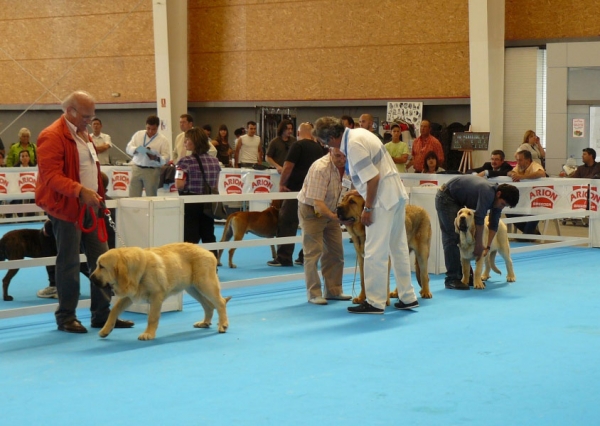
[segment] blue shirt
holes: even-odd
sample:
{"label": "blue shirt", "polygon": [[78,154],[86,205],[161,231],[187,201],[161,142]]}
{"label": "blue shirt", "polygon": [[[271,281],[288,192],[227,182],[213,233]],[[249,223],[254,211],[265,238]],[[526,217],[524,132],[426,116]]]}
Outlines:
{"label": "blue shirt", "polygon": [[473,175],[463,175],[455,178],[449,181],[446,185],[448,193],[457,204],[464,206],[475,211],[475,225],[484,225],[488,210],[490,211],[489,229],[493,231],[497,231],[502,209],[494,208],[493,207],[497,190],[498,184],[489,182],[481,177]]}

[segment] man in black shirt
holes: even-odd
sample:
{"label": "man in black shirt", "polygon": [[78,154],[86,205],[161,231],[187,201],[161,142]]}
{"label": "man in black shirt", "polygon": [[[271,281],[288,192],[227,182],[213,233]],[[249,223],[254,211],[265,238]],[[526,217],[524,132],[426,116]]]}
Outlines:
{"label": "man in black shirt", "polygon": [[470,170],[469,173],[476,174],[482,177],[486,177],[491,178],[501,176],[507,176],[507,173],[511,171],[513,168],[509,163],[505,161],[505,153],[501,150],[493,150],[491,156],[491,161],[486,163],[481,167]]}
{"label": "man in black shirt", "polygon": [[[298,141],[291,146],[283,166],[280,181],[280,192],[293,192],[300,191],[309,169],[313,162],[322,157],[324,153],[321,145],[312,138],[312,124],[303,122],[298,128]],[[288,199],[283,201],[279,214],[277,237],[296,236],[299,224],[297,199]],[[278,245],[277,258],[266,263],[270,266],[293,266],[293,261],[294,244]],[[295,263],[303,264],[303,256],[301,252]]]}

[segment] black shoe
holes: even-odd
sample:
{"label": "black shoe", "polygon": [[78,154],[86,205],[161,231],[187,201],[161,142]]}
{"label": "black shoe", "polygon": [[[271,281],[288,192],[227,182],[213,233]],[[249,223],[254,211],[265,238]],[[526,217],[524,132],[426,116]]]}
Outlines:
{"label": "black shoe", "polygon": [[76,319],[74,319],[58,325],[58,330],[70,333],[76,333],[80,334],[87,333],[87,329]]}
{"label": "black shoe", "polygon": [[[131,328],[134,326],[134,322],[132,321],[117,319],[115,323],[114,329],[115,328]],[[91,325],[92,328],[101,328],[105,326],[106,321],[102,321],[104,322],[92,322]]]}
{"label": "black shoe", "polygon": [[268,261],[267,264],[268,266],[277,267],[290,267],[294,265],[292,264],[284,264],[279,261],[280,260],[273,259],[275,260]]}
{"label": "black shoe", "polygon": [[453,281],[445,283],[445,287],[446,289],[459,290],[469,290],[469,285],[467,285],[463,284],[461,280],[453,280]]}
{"label": "black shoe", "polygon": [[384,309],[375,308],[367,302],[365,300],[363,303],[357,306],[353,306],[347,308],[350,313],[363,314],[382,314],[384,313]]}
{"label": "black shoe", "polygon": [[303,259],[297,258],[299,259],[294,260],[294,264],[296,265],[303,266]]}
{"label": "black shoe", "polygon": [[394,306],[397,309],[402,310],[406,310],[415,308],[419,307],[419,304],[417,300],[416,300],[413,302],[409,303],[405,303],[400,300],[398,301],[400,302],[395,303]]}

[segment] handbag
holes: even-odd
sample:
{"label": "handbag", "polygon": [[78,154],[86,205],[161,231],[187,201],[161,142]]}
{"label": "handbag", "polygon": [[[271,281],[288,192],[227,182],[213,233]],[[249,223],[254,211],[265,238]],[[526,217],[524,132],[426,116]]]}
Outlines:
{"label": "handbag", "polygon": [[161,187],[165,184],[171,184],[175,182],[176,167],[172,164],[169,164],[162,166],[160,172],[159,187]]}
{"label": "handbag", "polygon": [[[215,201],[217,202],[203,203],[203,213],[210,218],[222,220],[227,218],[227,212],[224,205],[221,201]],[[197,154],[193,154],[198,163],[203,179],[203,195],[214,195],[219,194],[217,187],[212,187],[207,183],[201,160]]]}

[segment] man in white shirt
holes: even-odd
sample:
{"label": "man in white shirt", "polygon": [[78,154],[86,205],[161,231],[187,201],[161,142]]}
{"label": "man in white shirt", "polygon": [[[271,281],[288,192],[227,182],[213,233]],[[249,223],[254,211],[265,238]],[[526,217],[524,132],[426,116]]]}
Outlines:
{"label": "man in white shirt", "polygon": [[248,133],[239,138],[239,140],[236,144],[235,153],[235,167],[243,167],[252,168],[254,164],[258,163],[261,164],[263,160],[263,152],[260,137],[256,136],[257,124],[253,121],[249,121],[247,124]]}
{"label": "man in white shirt", "polygon": [[186,151],[184,142],[185,136],[185,132],[193,127],[193,117],[188,114],[182,114],[180,117],[179,124],[181,132],[176,138],[172,155],[172,162],[175,163],[180,159],[191,153]]}
{"label": "man in white shirt", "polygon": [[101,120],[96,116],[92,121],[91,126],[93,130],[92,139],[95,146],[98,154],[98,158],[101,165],[110,165],[110,158],[108,150],[112,147],[111,137],[107,134],[101,133],[102,128],[102,124]]}
{"label": "man in white shirt", "polygon": [[388,258],[390,259],[396,280],[399,300],[394,306],[398,309],[411,309],[419,306],[411,281],[409,254],[405,225],[405,207],[408,197],[396,167],[383,145],[371,131],[362,128],[354,129],[345,128],[341,120],[335,117],[321,117],[316,122],[313,134],[323,143],[333,148],[339,148],[346,156],[346,172],[350,177],[355,188],[365,200],[364,210],[360,219],[366,228],[365,257],[364,265],[365,287],[367,299],[360,305],[348,308],[348,312],[360,314],[383,314],[388,297],[387,290]]}
{"label": "man in white shirt", "polygon": [[129,194],[130,197],[141,197],[144,188],[146,192],[146,196],[156,196],[160,178],[160,168],[170,160],[170,142],[166,137],[158,132],[158,127],[160,123],[159,117],[152,115],[146,119],[146,130],[141,130],[135,133],[126,148],[126,152],[133,157],[131,161],[133,165]]}

